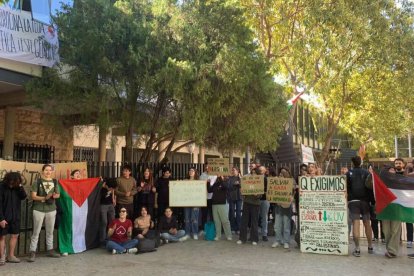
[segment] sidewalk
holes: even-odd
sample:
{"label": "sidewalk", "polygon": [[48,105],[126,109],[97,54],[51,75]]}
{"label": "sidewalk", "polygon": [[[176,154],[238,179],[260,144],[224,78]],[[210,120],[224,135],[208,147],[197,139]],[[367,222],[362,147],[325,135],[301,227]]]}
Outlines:
{"label": "sidewalk", "polygon": [[[308,254],[301,253],[298,249],[294,248],[287,250],[280,248],[270,248],[274,238],[270,236],[270,242],[260,242],[256,247],[249,244],[237,245],[235,241],[221,241],[217,242],[197,241],[190,240],[184,243],[168,244],[159,248],[157,252],[137,255],[112,255],[101,248],[58,259],[49,258],[39,255],[35,263],[29,263],[23,258],[20,264],[7,264],[0,268],[0,275],[91,275],[166,275],[170,276],[175,275],[229,275],[233,276],[244,275],[254,276],[259,275],[342,275],[414,275],[414,260],[406,257],[406,253],[414,253],[414,249],[406,249],[406,243],[402,244],[399,257],[394,259],[384,258],[385,246],[380,243],[374,243],[375,254],[368,256],[366,241],[362,241],[361,257]],[[349,251],[353,249],[351,245]]]}

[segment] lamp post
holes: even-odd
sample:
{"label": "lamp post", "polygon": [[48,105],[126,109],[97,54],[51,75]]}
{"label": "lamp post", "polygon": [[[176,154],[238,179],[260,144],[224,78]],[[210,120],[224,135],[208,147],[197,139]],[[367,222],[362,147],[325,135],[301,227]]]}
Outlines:
{"label": "lamp post", "polygon": [[195,148],[195,144],[193,143],[192,143],[187,146],[187,147],[190,154],[190,162],[193,163],[193,153]]}

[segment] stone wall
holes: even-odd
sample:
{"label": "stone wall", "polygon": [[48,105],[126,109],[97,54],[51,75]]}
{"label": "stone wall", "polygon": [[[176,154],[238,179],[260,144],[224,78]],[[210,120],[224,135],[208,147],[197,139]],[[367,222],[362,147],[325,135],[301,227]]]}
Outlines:
{"label": "stone wall", "polygon": [[[14,138],[16,142],[28,144],[45,145],[50,145],[55,147],[55,160],[73,160],[73,127],[66,129],[61,128],[57,130],[48,125],[47,116],[38,111],[20,108],[17,108],[17,120],[15,128],[15,134]],[[0,112],[0,140],[4,140],[5,124],[5,111],[3,108]]]}

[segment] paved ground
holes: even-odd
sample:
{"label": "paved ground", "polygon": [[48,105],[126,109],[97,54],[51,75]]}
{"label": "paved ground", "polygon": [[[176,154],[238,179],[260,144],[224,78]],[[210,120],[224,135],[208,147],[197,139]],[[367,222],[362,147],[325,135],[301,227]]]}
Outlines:
{"label": "paved ground", "polygon": [[[256,247],[250,244],[238,245],[234,242],[225,241],[213,242],[190,240],[184,243],[170,244],[160,247],[157,252],[137,255],[112,255],[102,249],[98,249],[58,259],[53,259],[42,256],[38,257],[35,263],[28,263],[24,261],[19,264],[7,264],[0,268],[0,275],[107,275],[219,275],[230,275],[234,276],[243,275],[296,275],[350,275],[414,275],[414,259],[406,258],[407,250],[403,243],[399,258],[389,259],[384,258],[384,245],[374,243],[375,255],[367,255],[367,246],[362,247],[362,255],[358,258],[351,256],[333,256],[301,253],[298,249],[294,248],[287,250],[280,248],[271,248],[272,241],[266,242],[261,242]],[[414,253],[414,249],[408,249],[408,253]]]}

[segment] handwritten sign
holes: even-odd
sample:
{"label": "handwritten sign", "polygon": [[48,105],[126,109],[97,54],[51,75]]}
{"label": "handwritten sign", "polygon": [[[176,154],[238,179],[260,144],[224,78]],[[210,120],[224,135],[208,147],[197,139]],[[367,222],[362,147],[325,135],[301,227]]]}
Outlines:
{"label": "handwritten sign", "polygon": [[306,146],[302,144],[301,143],[302,159],[302,163],[315,163],[313,152],[312,148]]}
{"label": "handwritten sign", "polygon": [[293,191],[294,180],[291,178],[269,177],[268,178],[268,186],[267,193],[266,197],[269,202],[274,203],[280,204],[281,206],[285,208],[289,207],[292,201]]}
{"label": "handwritten sign", "polygon": [[347,193],[346,176],[321,176],[319,177],[299,177],[299,204],[300,226],[301,251],[307,253],[329,254],[342,255],[348,255],[348,213],[346,193]]}
{"label": "handwritten sign", "polygon": [[169,181],[169,201],[171,207],[203,207],[207,206],[207,186],[206,181],[202,180],[185,180],[181,181]]}
{"label": "handwritten sign", "polygon": [[208,158],[208,175],[229,175],[230,173],[229,159],[227,158]]}
{"label": "handwritten sign", "polygon": [[88,178],[87,166],[87,162],[72,162],[68,163],[55,163],[53,164],[53,168],[54,168],[52,176],[55,178],[60,179],[70,179],[70,175],[73,170],[79,170],[83,179]]}
{"label": "handwritten sign", "polygon": [[263,194],[264,192],[264,176],[262,175],[251,175],[247,176],[243,176],[241,179],[241,194],[244,195],[256,195]]}

